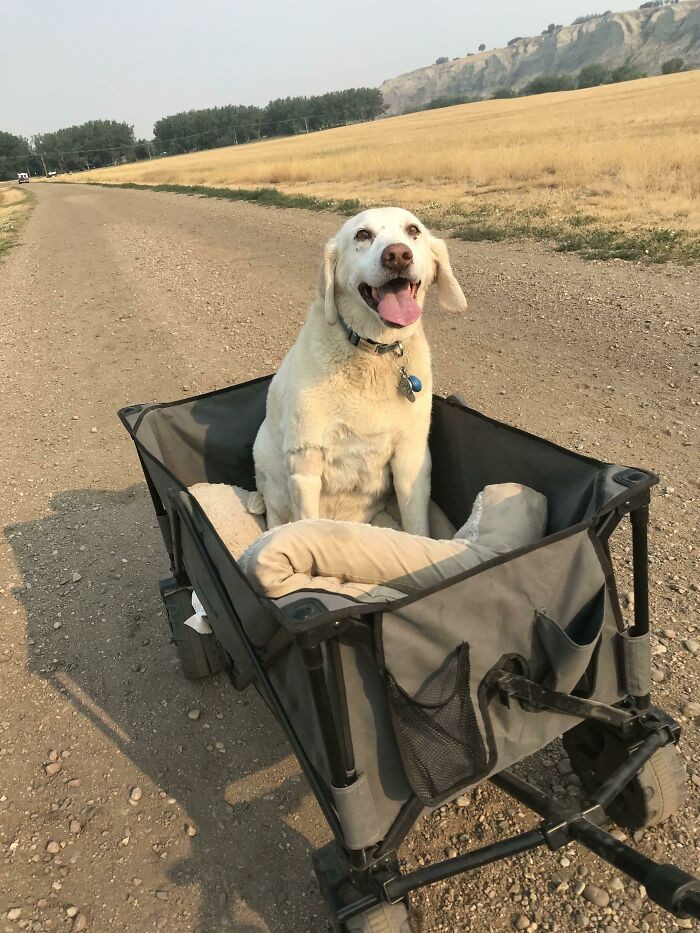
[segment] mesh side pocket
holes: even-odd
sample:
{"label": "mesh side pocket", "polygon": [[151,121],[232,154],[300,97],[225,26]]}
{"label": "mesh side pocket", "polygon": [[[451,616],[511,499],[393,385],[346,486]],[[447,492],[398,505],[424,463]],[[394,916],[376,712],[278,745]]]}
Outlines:
{"label": "mesh side pocket", "polygon": [[385,674],[395,734],[408,780],[419,800],[427,806],[435,806],[468,784],[487,774],[488,764],[485,743],[479,729],[471,697],[469,679],[470,668],[468,644],[462,643],[420,693],[420,699],[413,698],[404,691],[386,669]]}

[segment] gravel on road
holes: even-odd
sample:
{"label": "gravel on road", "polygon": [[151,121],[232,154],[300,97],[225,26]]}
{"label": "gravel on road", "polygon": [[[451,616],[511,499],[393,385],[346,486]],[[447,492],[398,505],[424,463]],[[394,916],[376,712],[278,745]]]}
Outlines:
{"label": "gravel on road", "polygon": [[[330,929],[308,856],[328,839],[328,830],[277,726],[253,690],[238,695],[222,675],[198,684],[181,679],[156,585],[169,569],[135,453],[115,414],[123,404],[180,398],[274,371],[296,336],[313,292],[324,241],[340,223],[339,217],[169,194],[76,186],[36,186],[37,204],[17,246],[0,265],[0,466],[3,478],[0,571],[0,931],[291,931]],[[475,408],[600,459],[648,467],[663,477],[652,504],[650,574],[656,699],[685,727],[680,753],[688,773],[689,800],[666,825],[634,835],[640,850],[698,872],[700,769],[697,415],[699,273],[695,269],[587,262],[531,243],[450,243],[453,265],[471,303],[465,316],[451,316],[430,305],[426,314],[437,393],[459,392]],[[691,928],[652,905],[644,890],[576,846],[551,853],[544,850],[421,890],[411,900],[422,931],[667,931]],[[421,866],[533,824],[533,816],[489,784],[422,818],[401,849],[406,867]],[[581,790],[558,743],[523,765],[522,773],[575,799]],[[629,535],[625,532],[615,546],[624,614],[632,614]]]}

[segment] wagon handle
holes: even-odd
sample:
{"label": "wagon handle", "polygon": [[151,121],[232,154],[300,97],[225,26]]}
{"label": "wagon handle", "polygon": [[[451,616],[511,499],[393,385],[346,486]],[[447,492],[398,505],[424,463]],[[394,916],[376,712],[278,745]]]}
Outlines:
{"label": "wagon handle", "polygon": [[700,880],[672,864],[664,863],[660,864],[626,845],[584,818],[572,821],[569,826],[569,835],[609,863],[618,868],[644,886],[650,899],[677,917],[693,917],[700,920]]}

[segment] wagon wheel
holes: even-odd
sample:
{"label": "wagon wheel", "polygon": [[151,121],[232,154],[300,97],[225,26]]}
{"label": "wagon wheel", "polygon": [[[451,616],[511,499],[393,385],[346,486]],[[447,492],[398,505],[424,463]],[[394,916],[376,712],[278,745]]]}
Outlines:
{"label": "wagon wheel", "polygon": [[345,922],[340,929],[345,933],[413,933],[414,928],[411,923],[408,910],[405,904],[401,902],[396,904],[381,904]]}
{"label": "wagon wheel", "polygon": [[185,624],[185,620],[192,615],[192,589],[188,587],[179,587],[175,589],[167,589],[162,583],[161,590],[169,623],[183,674],[187,679],[194,680],[200,679],[213,675],[222,669],[224,665],[223,657],[213,634],[202,635]]}
{"label": "wagon wheel", "polygon": [[[673,745],[667,745],[657,750],[615,799],[605,808],[607,813],[618,825],[633,830],[652,826],[665,820],[681,806],[686,796],[685,771]],[[588,720],[563,735],[562,741],[573,768],[588,793],[593,793],[629,756],[629,749],[616,734],[603,724]]]}
{"label": "wagon wheel", "polygon": [[[336,844],[332,842],[313,854],[312,859],[314,870],[318,880],[321,893],[333,915],[337,918],[338,906],[351,904],[358,893],[347,873],[347,866],[338,851]],[[338,933],[413,933],[414,929],[411,923],[406,902],[402,901],[395,904],[381,903],[343,922],[333,920],[333,929]]]}
{"label": "wagon wheel", "polygon": [[173,629],[173,636],[183,675],[188,679],[195,680],[209,677],[223,669],[223,660],[217,642],[212,634],[202,635],[183,624],[180,632],[176,634]]}

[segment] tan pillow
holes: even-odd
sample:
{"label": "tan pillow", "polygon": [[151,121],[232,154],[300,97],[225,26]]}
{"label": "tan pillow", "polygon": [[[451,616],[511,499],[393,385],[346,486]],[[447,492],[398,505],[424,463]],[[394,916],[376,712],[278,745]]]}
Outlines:
{"label": "tan pillow", "polygon": [[[230,553],[236,560],[266,529],[265,516],[250,510],[257,507],[256,494],[240,487],[224,484],[199,483],[189,487],[189,491],[198,502]],[[437,538],[451,538],[456,530],[437,504],[431,501],[429,505],[429,519],[431,536]],[[372,521],[372,525],[400,529],[398,505],[393,497],[389,502],[386,510],[379,513]]]}
{"label": "tan pillow", "polygon": [[255,589],[268,597],[277,598],[301,589],[324,588],[360,599],[387,598],[381,591],[387,586],[402,593],[412,593],[439,583],[496,556],[533,543],[545,535],[547,506],[545,497],[524,485],[508,483],[489,486],[484,489],[477,541],[456,540],[436,540],[415,536],[390,528],[327,520],[304,520],[276,528],[254,541],[240,558],[240,564]]}
{"label": "tan pillow", "polygon": [[[235,559],[239,559],[245,550],[265,532],[266,527],[263,515],[251,513],[250,508],[256,509],[259,505],[254,499],[255,494],[242,488],[225,484],[198,483],[188,489],[202,508],[224,544]],[[389,600],[399,598],[403,595],[400,591],[378,586],[374,583],[360,581],[353,583],[326,575],[313,578],[304,578],[304,589],[331,590],[351,599],[363,601]],[[455,529],[445,515],[435,503],[430,502],[429,509],[430,531],[436,537],[452,537]],[[393,498],[387,505],[387,510],[380,513],[372,520],[379,527],[400,529],[398,506]],[[290,582],[284,592],[294,592],[295,586]]]}
{"label": "tan pillow", "polygon": [[200,483],[189,487],[189,491],[199,503],[231,555],[237,560],[241,555],[265,530],[266,526],[262,516],[251,514],[248,510],[248,503],[251,493],[238,487],[225,484]]}

